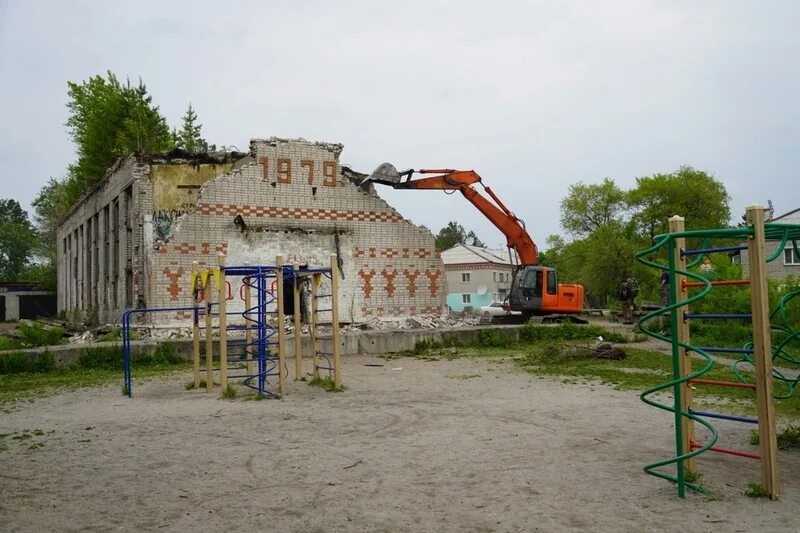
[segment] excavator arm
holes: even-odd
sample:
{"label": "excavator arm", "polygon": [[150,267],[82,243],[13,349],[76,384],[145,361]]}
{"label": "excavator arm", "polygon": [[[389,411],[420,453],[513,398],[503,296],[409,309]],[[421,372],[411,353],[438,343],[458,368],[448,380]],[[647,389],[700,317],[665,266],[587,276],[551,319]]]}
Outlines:
{"label": "excavator arm", "polygon": [[[471,203],[496,227],[506,236],[508,246],[516,251],[522,265],[538,265],[538,250],[526,229],[523,221],[514,215],[494,193],[490,188],[483,185],[481,177],[472,170],[435,169],[409,170],[398,172],[392,165],[385,163],[365,180],[385,184],[397,189],[419,189],[453,191],[458,191]],[[489,198],[484,197],[473,185],[480,184]],[[431,176],[413,179],[415,173]]]}

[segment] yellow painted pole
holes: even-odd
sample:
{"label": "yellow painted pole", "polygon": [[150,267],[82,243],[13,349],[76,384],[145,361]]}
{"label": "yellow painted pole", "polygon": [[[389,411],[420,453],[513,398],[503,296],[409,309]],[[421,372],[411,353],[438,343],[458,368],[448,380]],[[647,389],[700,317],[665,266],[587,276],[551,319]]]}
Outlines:
{"label": "yellow painted pole", "polygon": [[293,264],[294,274],[293,294],[294,320],[294,341],[295,363],[295,380],[298,381],[302,379],[302,349],[300,297],[300,279],[297,274],[300,266],[296,263]]}
{"label": "yellow painted pole", "polygon": [[[193,351],[193,367],[194,389],[199,388],[200,380],[200,339],[199,312],[193,309],[192,316],[193,327],[192,329]],[[199,266],[197,261],[192,261],[192,271],[191,286],[193,306],[198,307],[198,295],[197,286],[198,280],[197,275]]]}
{"label": "yellow painted pole", "polygon": [[309,327],[311,346],[313,370],[313,379],[318,379],[319,377],[318,349],[317,334],[317,311],[318,305],[317,300],[318,288],[321,275],[317,273],[312,274],[311,291],[311,311],[309,319]]}
{"label": "yellow painted pole", "polygon": [[[244,302],[245,312],[243,313],[245,330],[245,356],[247,360],[246,365],[247,374],[251,376],[255,374],[255,367],[253,359],[253,352],[252,345],[253,339],[251,327],[251,323],[247,317],[249,315],[248,310],[252,308],[251,286],[246,282],[247,276],[241,278],[244,285]],[[249,262],[245,262],[245,266],[249,266]]]}
{"label": "yellow painted pole", "polygon": [[285,390],[285,376],[284,372],[285,364],[285,329],[283,277],[283,256],[276,256],[277,311],[278,331],[278,391],[281,396]]}
{"label": "yellow painted pole", "polygon": [[[691,442],[695,440],[694,422],[686,416],[681,416],[682,430],[682,449],[685,453],[692,450]],[[675,238],[673,244],[675,248],[674,253],[676,270],[686,270],[686,260],[680,252],[685,249],[685,238]],[[681,386],[681,396],[680,411],[686,414],[692,406],[692,388],[690,383],[684,381]],[[679,358],[679,369],[681,379],[692,372],[691,353],[681,346]],[[686,301],[688,297],[688,289],[684,287],[685,275],[677,274],[674,281],[677,289],[678,301]],[[690,333],[689,324],[685,321],[679,319],[677,330],[680,343],[688,344],[690,340]],[[684,232],[685,226],[685,218],[675,215],[668,220],[670,233]],[[696,459],[693,457],[684,461],[686,469],[696,471]],[[684,306],[681,310],[688,311],[688,306]]]}
{"label": "yellow painted pole", "polygon": [[223,394],[227,393],[228,383],[227,338],[227,318],[226,314],[227,288],[224,269],[225,263],[225,257],[223,253],[219,253],[218,259],[219,267],[219,315],[218,321],[219,327],[220,376],[220,384]]}
{"label": "yellow painted pole", "polygon": [[751,304],[758,426],[762,476],[762,484],[768,495],[773,500],[779,497],[776,426],[773,397],[772,366],[772,355],[766,263],[764,213],[763,207],[759,205],[751,205],[746,208],[746,221],[753,229],[753,235],[748,241],[748,251],[751,292]]}
{"label": "yellow painted pole", "polygon": [[338,297],[339,287],[339,278],[338,259],[336,255],[332,255],[330,263],[331,273],[331,318],[332,340],[333,365],[334,373],[334,383],[336,387],[341,387],[341,382],[340,348],[339,331]]}
{"label": "yellow painted pole", "polygon": [[210,277],[206,277],[204,289],[204,297],[206,301],[206,347],[205,351],[206,363],[206,384],[207,392],[211,392],[213,389],[214,378],[213,371],[213,323],[211,299],[213,293],[211,289]]}

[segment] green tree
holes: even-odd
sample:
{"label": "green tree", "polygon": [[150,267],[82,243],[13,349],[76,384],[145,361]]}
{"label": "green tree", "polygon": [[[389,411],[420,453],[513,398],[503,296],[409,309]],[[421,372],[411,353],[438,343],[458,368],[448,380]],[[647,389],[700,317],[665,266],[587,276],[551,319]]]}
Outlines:
{"label": "green tree", "polygon": [[177,137],[176,146],[186,151],[191,153],[208,152],[208,143],[202,138],[201,133],[202,125],[197,123],[197,115],[190,102],[188,108],[182,119],[183,123],[180,131],[173,134]]}
{"label": "green tree", "polygon": [[651,239],[656,235],[668,232],[668,219],[675,214],[685,217],[687,229],[721,228],[728,227],[730,218],[729,196],[723,184],[707,173],[685,165],[672,174],[656,174],[652,176],[637,178],[637,186],[628,193],[628,201],[633,212],[632,219],[641,234]]}
{"label": "green tree", "polygon": [[624,191],[617,187],[613,180],[606,178],[599,184],[586,184],[580,183],[570,186],[568,194],[561,202],[561,225],[568,233],[578,236],[585,236],[607,223],[620,219],[626,208],[626,196]]}
{"label": "green tree", "polygon": [[66,124],[69,133],[76,146],[77,161],[69,166],[67,180],[65,184],[68,204],[72,204],[90,188],[102,179],[106,171],[116,159],[132,152],[158,153],[173,148],[172,136],[164,118],[152,103],[152,99],[141,79],[136,87],[127,82],[123,85],[112,72],[107,72],[107,78],[98,75],[80,83],[68,82],[68,103],[69,115]]}
{"label": "green tree", "polygon": [[36,245],[36,234],[28,218],[27,214],[16,200],[3,198],[0,202],[0,281],[18,281],[33,257]]}
{"label": "green tree", "polygon": [[27,277],[47,287],[55,287],[56,281],[56,238],[58,225],[68,211],[69,207],[65,182],[51,177],[46,185],[40,190],[32,204],[34,208],[34,225],[38,236],[36,253],[44,261],[35,268],[29,269]]}
{"label": "green tree", "polygon": [[445,250],[451,248],[457,244],[465,244],[468,239],[473,239],[473,245],[479,247],[485,247],[485,245],[476,235],[472,230],[467,232],[463,226],[455,221],[451,221],[444,227],[440,230],[436,237],[435,245],[438,250]]}

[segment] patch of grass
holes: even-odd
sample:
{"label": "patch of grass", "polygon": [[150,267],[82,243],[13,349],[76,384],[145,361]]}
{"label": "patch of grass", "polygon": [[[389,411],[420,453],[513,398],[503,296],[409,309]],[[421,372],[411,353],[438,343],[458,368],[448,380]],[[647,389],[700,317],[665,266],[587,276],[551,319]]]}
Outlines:
{"label": "patch of grass", "polygon": [[[78,367],[90,369],[109,369],[120,370],[122,363],[122,351],[121,346],[104,346],[104,347],[85,348],[77,363]],[[159,343],[151,353],[139,355],[133,358],[133,367],[139,367],[173,365],[185,363],[184,359],[179,356],[171,343]]]}
{"label": "patch of grass", "polygon": [[605,342],[620,343],[625,343],[629,341],[626,336],[618,333],[612,332],[600,326],[592,324],[578,324],[566,323],[553,326],[533,324],[524,324],[520,331],[520,342],[532,342],[550,340],[592,340],[602,336]]}
{"label": "patch of grass", "polygon": [[703,474],[696,470],[686,468],[684,475],[685,480],[690,483],[696,483],[700,481],[703,476]]}
{"label": "patch of grass", "polygon": [[[121,370],[120,365],[115,365],[114,369],[76,367],[44,373],[23,373],[0,375],[0,404],[20,400],[24,400],[56,394],[65,390],[74,390],[83,388],[101,386],[121,381]],[[190,368],[190,363],[170,365],[133,366],[133,376],[136,380],[169,375]],[[123,394],[127,396],[127,391],[122,390]]]}
{"label": "patch of grass", "polygon": [[328,376],[323,377],[318,377],[311,379],[308,383],[309,386],[314,386],[319,387],[326,391],[331,392],[343,392],[346,388],[343,384],[337,387],[333,379]]}
{"label": "patch of grass", "polygon": [[745,495],[752,498],[761,498],[767,496],[767,492],[761,484],[753,482],[750,482],[745,492]]}
{"label": "patch of grass", "polygon": [[34,323],[30,324],[22,322],[18,324],[17,329],[21,334],[23,338],[22,342],[25,346],[32,347],[38,347],[62,344],[66,342],[64,336],[65,332],[64,328],[57,326],[53,326],[47,327],[39,323]]}
{"label": "patch of grass", "polygon": [[[800,425],[796,426],[791,424],[776,434],[777,446],[780,449],[800,448]],[[760,444],[760,436],[757,430],[752,430],[750,434],[749,443],[752,445],[756,446]]]}
{"label": "patch of grass", "polygon": [[[445,350],[432,348],[415,356],[419,358],[444,357],[449,359],[479,357],[484,358],[509,358],[531,374],[563,380],[570,383],[584,383],[596,381],[611,385],[621,390],[633,390],[642,391],[660,383],[671,381],[671,356],[657,352],[625,347],[626,358],[622,360],[595,359],[587,348],[593,346],[593,341],[584,344],[573,342],[549,341],[526,344],[518,344],[504,348],[474,346],[464,346]],[[698,386],[694,391],[695,404],[697,408],[713,408],[723,412],[750,415],[755,413],[756,406],[753,391],[749,389],[705,386]],[[776,413],[788,417],[800,418],[800,393],[776,403]],[[727,365],[716,364],[703,378],[722,381],[735,379]],[[695,370],[702,368],[705,364],[703,360],[693,359],[692,364]],[[664,394],[671,395],[671,388],[665,390]],[[556,329],[548,326],[537,326],[552,329]]]}
{"label": "patch of grass", "polygon": [[4,444],[0,444],[0,452],[4,452],[9,450],[8,446]]}
{"label": "patch of grass", "polygon": [[0,335],[0,351],[11,350],[15,350],[19,349],[24,348],[23,343],[19,340],[15,338],[4,335]]}
{"label": "patch of grass", "polygon": [[474,378],[478,378],[483,377],[479,374],[463,374],[461,375],[447,376],[452,379],[465,380]]}
{"label": "patch of grass", "polygon": [[475,345],[483,347],[508,347],[516,343],[514,338],[505,333],[505,330],[493,329],[481,329],[478,333],[478,339]]}
{"label": "patch of grass", "polygon": [[4,354],[0,355],[0,375],[10,374],[31,373],[45,373],[54,370],[55,366],[54,356],[46,349],[43,353],[32,355],[16,352]]}
{"label": "patch of grass", "polygon": [[29,447],[28,449],[34,450],[42,448],[45,446],[44,442],[38,441],[37,442],[33,442]]}
{"label": "patch of grass", "polygon": [[230,384],[222,390],[221,398],[226,399],[236,399],[238,396],[238,390],[232,385]]}

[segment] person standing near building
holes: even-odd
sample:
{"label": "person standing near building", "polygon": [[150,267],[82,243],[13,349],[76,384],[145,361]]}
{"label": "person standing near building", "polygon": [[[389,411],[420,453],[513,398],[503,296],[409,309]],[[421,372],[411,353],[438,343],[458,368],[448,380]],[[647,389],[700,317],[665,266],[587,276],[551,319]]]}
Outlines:
{"label": "person standing near building", "polygon": [[629,273],[626,273],[620,287],[619,296],[622,306],[622,310],[623,324],[633,324],[634,320],[634,300],[638,293],[639,287],[638,280]]}
{"label": "person standing near building", "polygon": [[670,299],[670,276],[668,271],[664,270],[661,274],[660,280],[661,298],[661,305],[665,307],[669,305]]}

